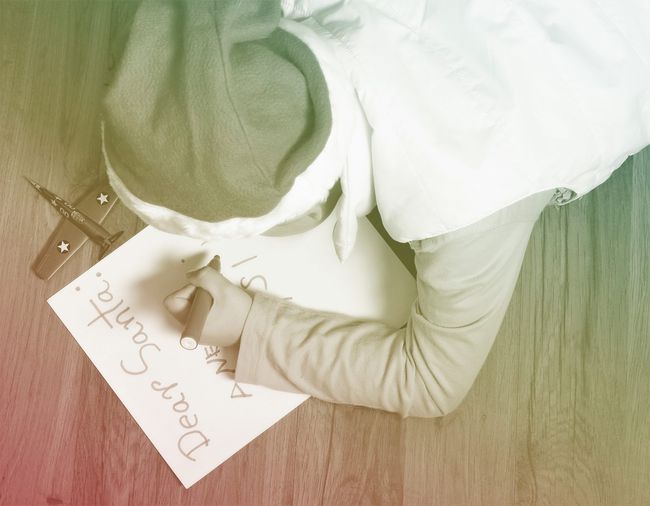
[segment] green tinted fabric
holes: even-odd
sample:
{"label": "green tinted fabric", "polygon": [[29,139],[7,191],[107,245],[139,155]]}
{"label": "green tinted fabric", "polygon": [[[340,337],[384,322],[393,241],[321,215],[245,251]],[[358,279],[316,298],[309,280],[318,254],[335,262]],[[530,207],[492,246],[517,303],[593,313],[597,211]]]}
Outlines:
{"label": "green tinted fabric", "polygon": [[296,176],[305,170],[321,151],[327,140],[331,126],[331,114],[327,88],[318,63],[310,49],[296,37],[277,27],[281,14],[279,2],[263,1],[190,1],[178,2],[144,1],[137,12],[125,50],[103,103],[106,151],[114,170],[130,191],[140,199],[204,221],[219,221],[234,217],[256,217],[268,213],[290,189]]}

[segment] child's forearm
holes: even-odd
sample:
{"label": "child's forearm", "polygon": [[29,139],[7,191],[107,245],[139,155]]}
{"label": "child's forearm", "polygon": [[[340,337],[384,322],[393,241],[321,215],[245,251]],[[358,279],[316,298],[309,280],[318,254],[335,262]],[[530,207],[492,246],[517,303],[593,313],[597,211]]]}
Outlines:
{"label": "child's forearm", "polygon": [[411,243],[416,255],[418,295],[405,328],[395,329],[378,322],[364,321],[340,314],[309,310],[267,294],[256,294],[242,336],[236,375],[236,381],[259,384],[282,390],[305,393],[327,401],[371,407],[399,413],[403,416],[435,417],[445,415],[457,407],[470,389],[488,354],[500,327],[516,284],[532,228],[551,195],[544,194],[527,199],[469,227],[452,233]]}
{"label": "child's forearm", "polygon": [[360,405],[402,413],[411,403],[408,392],[421,389],[424,385],[411,385],[420,381],[417,377],[408,374],[406,347],[404,343],[405,329],[396,330],[380,323],[359,320],[345,315],[310,310],[266,294],[256,293],[242,337],[235,377],[237,381],[259,384],[285,391],[303,393],[331,402]]}
{"label": "child's forearm", "polygon": [[259,384],[285,391],[307,394],[326,401],[365,406],[398,413],[403,416],[435,417],[445,415],[457,407],[473,383],[492,345],[507,304],[503,303],[488,317],[465,326],[444,327],[427,320],[420,310],[418,302],[414,303],[406,328],[395,329],[378,322],[364,321],[340,314],[310,310],[266,294],[256,293],[242,337],[235,379],[240,382]]}

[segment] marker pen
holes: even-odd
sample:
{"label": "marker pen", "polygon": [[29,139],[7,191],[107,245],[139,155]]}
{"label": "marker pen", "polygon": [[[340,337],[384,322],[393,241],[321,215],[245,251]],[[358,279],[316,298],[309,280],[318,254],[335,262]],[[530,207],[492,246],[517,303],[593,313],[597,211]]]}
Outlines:
{"label": "marker pen", "polygon": [[[213,302],[212,296],[203,288],[197,286],[189,312],[185,326],[180,339],[180,343],[182,347],[188,350],[192,350],[196,348],[200,342],[207,317]],[[215,255],[208,265],[220,272],[220,255]]]}

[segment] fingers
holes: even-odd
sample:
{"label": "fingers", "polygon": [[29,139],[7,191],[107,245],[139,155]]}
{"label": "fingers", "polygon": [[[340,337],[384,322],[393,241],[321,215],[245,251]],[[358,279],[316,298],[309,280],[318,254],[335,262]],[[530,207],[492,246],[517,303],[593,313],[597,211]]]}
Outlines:
{"label": "fingers", "polygon": [[200,341],[201,345],[231,346],[239,340],[252,303],[252,296],[238,286],[233,284],[214,267],[210,265],[186,273],[186,278],[191,283],[171,293],[163,301],[166,310],[178,321],[182,324],[186,324],[192,306],[198,292],[196,288],[202,288],[212,297],[210,310],[207,315]]}
{"label": "fingers", "polygon": [[163,304],[169,313],[180,322],[183,323],[186,321],[189,310],[196,291],[196,286],[189,284],[182,287],[182,288],[171,293],[163,300]]}
{"label": "fingers", "polygon": [[163,301],[164,306],[170,314],[181,323],[185,323],[195,294],[196,288],[200,287],[208,291],[214,299],[220,299],[227,283],[230,283],[214,268],[210,264],[199,269],[187,272],[186,277],[190,284],[184,286],[168,295]]}
{"label": "fingers", "polygon": [[224,276],[218,271],[209,265],[193,271],[186,272],[186,277],[193,285],[206,289],[215,299],[221,293],[228,282]]}

